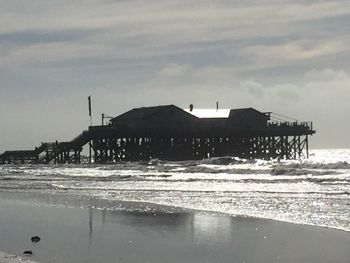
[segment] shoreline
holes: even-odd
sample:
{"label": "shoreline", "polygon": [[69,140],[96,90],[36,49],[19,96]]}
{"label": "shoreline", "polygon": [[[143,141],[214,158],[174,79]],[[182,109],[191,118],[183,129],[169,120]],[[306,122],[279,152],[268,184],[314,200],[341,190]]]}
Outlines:
{"label": "shoreline", "polygon": [[0,263],[19,263],[23,262],[28,263],[38,263],[36,262],[31,260],[31,259],[10,254],[0,251]]}
{"label": "shoreline", "polygon": [[[345,232],[350,234],[350,230],[346,229],[323,225],[309,224],[301,222],[294,222],[270,218],[245,215],[232,214],[219,211],[195,209],[178,206],[173,206],[149,202],[138,201],[134,201],[112,200],[94,196],[92,197],[86,195],[59,193],[35,193],[23,191],[7,191],[2,189],[0,192],[0,197],[5,194],[11,196],[18,194],[36,201],[36,205],[41,205],[53,207],[79,208],[84,209],[89,209],[91,208],[99,210],[118,211],[128,210],[141,211],[175,213],[206,213],[214,215],[219,215],[243,219],[253,219],[270,221],[310,227],[314,227],[333,230]],[[33,205],[33,202],[28,202],[28,198],[23,202]]]}

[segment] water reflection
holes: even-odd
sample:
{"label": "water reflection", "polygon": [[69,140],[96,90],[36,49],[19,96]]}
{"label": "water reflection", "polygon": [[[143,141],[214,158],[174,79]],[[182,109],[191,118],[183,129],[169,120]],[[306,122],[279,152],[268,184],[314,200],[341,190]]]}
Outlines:
{"label": "water reflection", "polygon": [[93,228],[93,209],[90,207],[89,206],[88,212],[88,216],[89,220],[88,218],[89,226],[89,247],[90,247],[92,242]]}
{"label": "water reflection", "polygon": [[[349,237],[348,233],[267,221],[242,218],[232,218],[228,216],[194,212],[176,212],[172,213],[141,211],[119,211],[97,210],[91,206],[86,209],[46,206],[34,206],[13,202],[7,205],[5,199],[0,204],[0,249],[15,254],[19,254],[28,249],[33,249],[33,258],[39,262],[53,263],[94,262],[151,262],[155,263],[202,262],[206,263],[213,262],[257,262],[262,263],[279,262],[290,263],[307,261],[312,263],[331,262],[349,263]],[[40,243],[31,248],[30,236],[38,234],[43,238]]]}
{"label": "water reflection", "polygon": [[193,215],[192,219],[192,223],[193,239],[195,242],[212,244],[217,243],[230,242],[232,235],[232,217],[228,216],[220,215],[214,215],[206,213],[199,213]]}
{"label": "water reflection", "polygon": [[[192,228],[193,214],[189,213],[172,213],[140,211],[120,211],[98,210],[93,209],[89,208],[88,218],[89,222],[89,233],[92,234],[93,232],[93,225],[97,224],[101,227],[107,226],[111,224],[119,224],[123,226],[132,227],[139,230],[145,229],[155,231],[161,231],[165,229],[168,231],[176,231],[186,225]],[[101,221],[98,219],[101,218]]]}
{"label": "water reflection", "polygon": [[233,234],[232,217],[229,216],[217,215],[206,213],[190,213],[186,212],[172,213],[141,211],[119,211],[97,210],[90,208],[88,210],[89,234],[89,240],[90,244],[94,235],[94,231],[93,227],[99,226],[99,232],[105,228],[109,229],[112,225],[116,227],[119,226],[124,228],[128,228],[153,235],[158,234],[165,235],[163,234],[171,235],[172,232],[181,232],[185,234],[184,237],[193,242],[210,245],[215,244],[230,242]]}

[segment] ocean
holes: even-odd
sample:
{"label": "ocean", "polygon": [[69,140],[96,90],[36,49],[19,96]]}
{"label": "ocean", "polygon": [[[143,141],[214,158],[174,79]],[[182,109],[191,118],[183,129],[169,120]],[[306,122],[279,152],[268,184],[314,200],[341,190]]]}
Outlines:
{"label": "ocean", "polygon": [[[350,231],[350,149],[329,149],[327,150],[310,150],[310,159],[300,160],[246,160],[233,157],[224,157],[193,161],[172,162],[156,160],[152,160],[148,162],[122,163],[103,165],[90,164],[74,165],[6,165],[0,166],[0,192],[38,193],[42,195],[93,198],[103,201],[116,201],[140,203],[144,204],[142,209],[147,209],[147,204],[153,204],[172,207],[229,214],[233,216],[262,218],[294,223],[327,227]],[[122,208],[115,206],[104,207],[105,202],[95,204],[95,209],[117,210]]]}

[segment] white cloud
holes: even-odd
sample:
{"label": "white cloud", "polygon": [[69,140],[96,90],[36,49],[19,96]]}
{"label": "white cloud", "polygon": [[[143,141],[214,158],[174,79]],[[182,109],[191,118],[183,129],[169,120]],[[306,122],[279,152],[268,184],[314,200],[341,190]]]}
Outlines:
{"label": "white cloud", "polygon": [[142,31],[151,23],[158,28],[173,25],[180,28],[185,24],[187,29],[191,27],[202,28],[213,26],[212,29],[219,26],[234,27],[272,23],[285,23],[350,14],[350,7],[346,2],[342,1],[299,1],[277,1],[273,0],[265,1],[257,0],[244,3],[232,1],[188,0],[176,1],[156,0],[145,4],[143,0],[133,1],[113,1],[79,0],[75,1],[61,0],[48,1],[38,0],[32,0],[29,5],[25,0],[17,1],[11,1],[1,0],[2,12],[0,19],[0,30],[4,32],[34,29],[81,28],[98,28],[114,26],[137,25]]}
{"label": "white cloud", "polygon": [[342,41],[332,40],[322,40],[324,41],[316,40],[298,40],[300,41],[289,42],[284,44],[278,45],[262,45],[252,46],[245,48],[245,52],[249,55],[254,57],[259,64],[267,63],[270,66],[275,65],[281,65],[290,63],[294,61],[307,60],[324,56],[330,55],[334,55],[338,53],[342,52],[348,49],[348,45]]}
{"label": "white cloud", "polygon": [[306,72],[303,78],[295,81],[295,83],[287,83],[271,85],[270,86],[259,83],[249,82],[249,88],[255,90],[251,94],[259,97],[261,107],[267,110],[276,112],[302,120],[313,120],[317,133],[312,140],[312,145],[319,147],[350,147],[349,141],[343,139],[350,133],[350,123],[347,121],[350,110],[349,97],[350,99],[350,73],[343,70],[337,70],[330,68],[320,70],[313,70]]}
{"label": "white cloud", "polygon": [[[60,118],[61,104],[55,93],[59,91],[61,97],[69,97],[73,103],[91,92],[102,101],[95,104],[99,110],[117,114],[132,107],[173,103],[186,107],[191,103],[205,107],[212,105],[218,100],[223,107],[255,107],[264,111],[274,111],[300,118],[315,119],[324,132],[316,137],[320,146],[323,141],[331,143],[333,129],[327,125],[339,126],[338,132],[349,131],[345,113],[350,111],[348,104],[350,82],[348,61],[350,57],[350,34],[344,22],[350,14],[349,1],[259,0],[234,1],[224,0],[181,0],[177,1],[163,0],[146,1],[138,0],[123,1],[95,0],[47,0],[0,0],[0,60],[2,84],[0,88],[0,105],[3,109],[1,119],[10,136],[14,131],[11,120],[22,120],[21,111],[41,112],[42,119],[49,118],[55,111],[55,122],[65,124],[68,108]],[[43,134],[37,125],[28,123],[28,129],[33,130],[33,146],[42,139],[35,133]],[[50,100],[55,107],[42,111],[42,105],[37,97]],[[11,118],[4,113],[16,101],[16,111],[12,112]],[[55,132],[56,127],[51,123],[45,127],[47,133]],[[79,130],[81,125],[70,120],[71,128]],[[76,38],[64,39],[67,32]],[[338,138],[348,138],[344,134]]]}
{"label": "white cloud", "polygon": [[188,65],[182,65],[174,63],[172,63],[167,65],[158,71],[157,74],[168,77],[177,77],[182,76],[187,73],[190,68]]}
{"label": "white cloud", "polygon": [[[84,57],[85,53],[118,58],[138,58],[146,56],[173,54],[172,45],[190,45],[186,49],[196,49],[200,47],[192,43],[198,43],[208,41],[238,41],[245,39],[267,38],[288,36],[304,29],[302,22],[331,17],[350,14],[350,6],[343,1],[318,1],[310,3],[309,1],[250,1],[246,3],[242,3],[231,1],[221,1],[215,2],[207,0],[203,1],[190,0],[184,1],[153,1],[146,4],[142,1],[107,1],[87,0],[81,1],[56,0],[52,1],[32,0],[29,5],[26,1],[2,1],[2,11],[0,15],[0,33],[15,33],[35,31],[50,32],[70,30],[96,30],[90,36],[75,42],[78,47],[72,47],[70,43],[59,42],[60,49],[67,50],[67,57],[74,58]],[[308,59],[327,54],[332,54],[348,48],[348,42],[320,40],[320,43],[310,43],[311,47],[305,47],[305,43],[297,42],[287,42],[281,45],[259,45],[253,46],[247,51],[263,60],[270,59],[293,60]],[[42,47],[39,42],[37,46],[13,52],[26,52],[25,60],[31,56],[48,56],[55,60],[61,60],[65,58],[65,53],[51,51],[56,48],[55,43]],[[7,58],[9,62],[21,63],[19,56]],[[36,51],[43,48],[42,55]],[[174,52],[185,52],[180,49]],[[303,38],[307,37],[304,32]],[[240,53],[239,49],[234,51]]]}
{"label": "white cloud", "polygon": [[330,68],[325,68],[327,69],[319,70],[313,69],[305,73],[304,76],[305,80],[312,82],[323,83],[333,82],[345,83],[350,82],[349,75],[343,70],[337,70]]}
{"label": "white cloud", "polygon": [[[291,82],[287,82],[267,84],[263,81],[251,79],[242,79],[235,75],[235,70],[226,67],[222,68],[217,67],[214,71],[206,68],[193,68],[185,75],[177,76],[177,82],[161,80],[169,86],[167,90],[160,89],[156,91],[163,98],[168,98],[180,102],[184,102],[182,106],[192,103],[201,107],[214,107],[217,99],[224,108],[254,107],[263,111],[270,111],[286,115],[304,121],[313,120],[317,133],[312,140],[313,145],[320,147],[350,147],[350,144],[344,144],[344,136],[350,132],[350,123],[347,121],[350,110],[350,105],[348,101],[350,97],[350,73],[343,70],[328,68],[320,70],[315,69],[305,72],[304,76]],[[146,88],[153,86],[160,86],[156,77],[151,83],[145,84]],[[209,75],[204,72],[210,72]]]}

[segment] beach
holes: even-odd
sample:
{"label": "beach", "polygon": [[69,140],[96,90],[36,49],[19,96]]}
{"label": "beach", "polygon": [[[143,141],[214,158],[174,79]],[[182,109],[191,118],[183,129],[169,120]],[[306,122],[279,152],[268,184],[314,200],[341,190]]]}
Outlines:
{"label": "beach", "polygon": [[[286,223],[270,220],[238,217],[222,214],[153,205],[144,203],[110,202],[80,197],[6,192],[1,192],[0,215],[0,250],[16,255],[23,256],[23,251],[31,250],[34,255],[24,258],[40,262],[59,263],[78,262],[214,262],[292,262],[341,262],[348,263],[350,258],[350,234],[345,231],[319,227]],[[32,243],[29,237],[36,235],[41,237],[40,243]],[[2,259],[4,263],[17,261],[6,261]]]}
{"label": "beach", "polygon": [[350,263],[350,64],[350,0],[259,0],[242,1],[180,0],[172,1],[108,0],[0,1],[0,263],[317,263]]}
{"label": "beach", "polygon": [[22,262],[31,263],[35,263],[35,262],[29,259],[27,259],[14,255],[9,254],[2,252],[0,252],[0,263],[18,263]]}
{"label": "beach", "polygon": [[[9,256],[11,261],[25,259],[41,263],[103,262],[150,262],[154,263],[169,262],[203,263],[216,262],[267,263],[276,262],[291,263],[306,262],[317,263],[350,262],[350,218],[349,214],[350,150],[313,150],[308,160],[248,160],[231,157],[214,158],[194,161],[172,162],[158,160],[130,163],[124,162],[107,165],[88,164],[74,165],[0,165],[0,251],[20,257]],[[37,243],[30,242],[32,236],[40,236],[41,240]],[[32,251],[33,255],[25,256],[23,251]]]}

